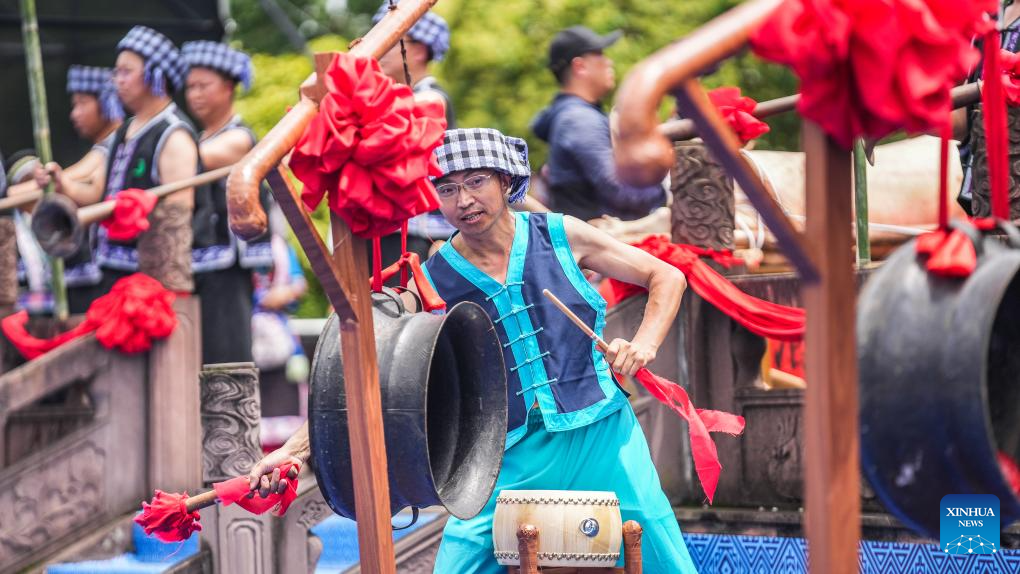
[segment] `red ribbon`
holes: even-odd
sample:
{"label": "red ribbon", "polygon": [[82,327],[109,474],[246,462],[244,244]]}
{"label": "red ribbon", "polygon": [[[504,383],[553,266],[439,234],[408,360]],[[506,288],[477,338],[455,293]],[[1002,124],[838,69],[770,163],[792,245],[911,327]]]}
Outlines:
{"label": "red ribbon", "polygon": [[431,312],[435,310],[446,310],[446,304],[425,276],[420,264],[420,257],[414,252],[405,252],[398,261],[394,263],[372,277],[369,282],[374,286],[378,281],[380,285],[391,278],[399,272],[403,275],[409,267],[425,311]]}
{"label": "red ribbon", "polygon": [[752,48],[762,58],[790,66],[800,79],[802,99],[797,107],[802,115],[818,124],[839,144],[849,150],[858,135],[876,140],[902,128],[914,133],[926,131],[944,121],[945,110],[950,108],[950,91],[976,65],[979,55],[971,45],[971,38],[988,30],[991,21],[985,15],[998,9],[995,0],[925,0],[786,0],[751,37]]}
{"label": "red ribbon", "polygon": [[708,96],[723,118],[731,127],[742,143],[746,143],[770,131],[769,125],[755,117],[753,113],[757,105],[756,101],[750,97],[742,96],[740,88],[736,87],[721,87],[708,92]]}
{"label": "red ribbon", "polygon": [[[805,314],[803,309],[781,305],[753,297],[743,292],[709,266],[699,255],[706,255],[724,264],[740,261],[727,253],[703,249],[688,245],[672,244],[663,236],[651,236],[635,246],[676,267],[684,273],[691,288],[708,302],[755,334],[780,341],[797,341],[803,339],[805,328]],[[609,284],[613,297],[617,302],[645,291],[642,287],[610,279]]]}
{"label": "red ribbon", "polygon": [[32,336],[25,327],[28,319],[27,310],[5,317],[0,324],[4,334],[26,359],[33,359],[69,341],[95,331],[97,340],[107,349],[117,349],[126,353],[139,353],[151,348],[152,340],[168,337],[177,325],[177,319],[172,304],[176,296],[156,280],[142,273],[135,273],[116,282],[109,293],[98,298],[90,305],[84,321],[76,327],[49,339],[42,339]]}
{"label": "red ribbon", "polygon": [[319,111],[298,142],[291,157],[290,166],[294,173],[305,185],[302,196],[308,209],[313,210],[327,194],[330,208],[346,222],[354,234],[364,238],[380,237],[396,230],[409,218],[438,208],[439,201],[429,177],[442,175],[432,151],[441,144],[446,126],[445,113],[440,102],[417,102],[409,86],[396,84],[382,72],[378,62],[372,59],[341,53],[336,55],[324,74],[323,80],[327,91],[319,106]]}
{"label": "red ribbon", "polygon": [[121,242],[133,241],[141,233],[148,230],[150,226],[148,216],[154,208],[158,200],[155,196],[140,189],[133,188],[123,190],[117,193],[112,215],[100,223],[106,229],[109,239]]}
{"label": "red ribbon", "polygon": [[1011,106],[1020,106],[1020,55],[1005,50],[1000,51],[1000,59],[1002,70],[1003,89],[1007,103]]}
{"label": "red ribbon", "polygon": [[745,424],[744,417],[725,412],[695,408],[686,391],[680,385],[656,375],[645,368],[640,368],[634,376],[648,391],[651,395],[664,404],[688,422],[689,436],[695,468],[708,502],[712,503],[722,469],[715,442],[710,436],[710,432],[723,432],[736,436],[742,434]]}
{"label": "red ribbon", "polygon": [[[982,108],[986,139],[986,149],[989,166],[989,176],[991,192],[991,213],[993,217],[1004,220],[1010,219],[1010,212],[1008,190],[1008,142],[1005,94],[1002,81],[985,81],[982,93]],[[993,28],[986,32],[984,40],[984,49],[983,78],[999,78],[1002,73],[1000,39],[998,30]]]}
{"label": "red ribbon", "polygon": [[[265,498],[257,494],[249,498],[251,492],[249,478],[245,476],[241,476],[222,482],[214,483],[213,487],[220,502],[225,506],[236,503],[242,508],[254,514],[262,514],[272,509],[275,516],[282,516],[297,497],[298,479],[288,479],[288,485],[283,494],[274,493]],[[299,469],[295,464],[288,463],[279,466],[281,477],[286,477],[292,468]]]}

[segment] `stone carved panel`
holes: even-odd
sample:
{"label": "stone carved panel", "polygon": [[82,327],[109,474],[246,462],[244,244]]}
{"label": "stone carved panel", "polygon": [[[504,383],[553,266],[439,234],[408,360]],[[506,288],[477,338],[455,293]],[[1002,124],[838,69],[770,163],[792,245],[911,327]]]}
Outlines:
{"label": "stone carved panel", "polygon": [[331,515],[332,511],[324,500],[312,500],[302,508],[296,523],[303,528],[309,529],[317,525]]}
{"label": "stone carved panel", "polygon": [[[974,216],[987,217],[991,215],[990,181],[987,161],[988,161],[983,115],[980,110],[974,113],[971,128],[971,148],[973,152],[972,208]],[[1009,179],[1008,183],[1010,212],[1010,219],[1020,218],[1020,108],[1009,107],[1007,119],[1008,143],[1008,163]]]}
{"label": "stone carved panel", "polygon": [[259,431],[261,409],[258,382],[258,371],[251,362],[225,365],[207,365],[200,375],[201,387],[201,414],[203,434],[203,482],[208,483],[221,481],[248,473],[254,463],[261,458]]}
{"label": "stone carved panel", "polygon": [[733,181],[711,155],[707,148],[701,142],[678,142],[675,146],[675,162],[671,172],[671,191],[673,195],[673,203],[671,209],[671,234],[673,243],[684,243],[712,249],[732,249],[734,240],[734,226],[735,206]]}
{"label": "stone carved panel", "polygon": [[139,270],[158,280],[170,291],[191,292],[194,288],[191,266],[191,251],[193,240],[191,224],[192,210],[189,206],[174,202],[161,201],[149,215],[150,229],[138,237],[138,246]]}
{"label": "stone carved panel", "polygon": [[0,312],[3,312],[4,308],[12,306],[16,303],[18,286],[17,281],[17,253],[15,229],[13,217],[0,217]]}
{"label": "stone carved panel", "polygon": [[0,525],[0,571],[47,545],[94,521],[104,510],[103,472],[107,453],[90,440],[83,442],[81,446],[27,472],[10,475],[8,480],[0,482]]}

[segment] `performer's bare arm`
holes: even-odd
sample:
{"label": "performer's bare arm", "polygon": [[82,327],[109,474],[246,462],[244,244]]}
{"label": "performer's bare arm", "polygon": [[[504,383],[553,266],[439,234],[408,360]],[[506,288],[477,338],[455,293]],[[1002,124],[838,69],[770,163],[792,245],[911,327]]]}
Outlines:
{"label": "performer's bare arm", "polygon": [[10,194],[21,193],[45,187],[52,177],[55,185],[55,191],[68,196],[80,206],[89,205],[98,202],[102,198],[106,172],[106,154],[95,149],[86,154],[80,161],[63,170],[58,164],[51,162],[45,167],[37,167],[34,174],[34,180],[17,186],[18,190],[12,189]]}
{"label": "performer's bare arm", "polygon": [[241,129],[232,129],[200,144],[200,151],[204,169],[208,171],[235,164],[253,147],[250,135]]}
{"label": "performer's bare arm", "polygon": [[[198,157],[198,149],[190,135],[184,129],[178,129],[169,136],[158,160],[161,183],[166,184],[194,177],[197,171]],[[193,205],[194,197],[194,188],[186,188],[167,197],[164,201],[185,205],[189,207]]]}
{"label": "performer's bare arm", "polygon": [[642,322],[632,340],[616,339],[611,342],[606,357],[614,371],[630,376],[654,359],[661,343],[666,336],[679,308],[681,298],[686,286],[686,278],[680,271],[645,252],[616,240],[605,233],[573,217],[565,216],[564,221],[566,231],[575,259],[580,267],[597,272],[602,275],[647,288],[649,294]]}

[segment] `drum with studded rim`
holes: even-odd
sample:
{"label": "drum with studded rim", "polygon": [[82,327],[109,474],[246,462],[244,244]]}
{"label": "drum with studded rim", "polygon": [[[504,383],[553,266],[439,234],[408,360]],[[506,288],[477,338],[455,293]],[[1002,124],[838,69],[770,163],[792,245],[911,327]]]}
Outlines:
{"label": "drum with studded rim", "polygon": [[529,524],[538,528],[538,565],[556,567],[613,567],[620,557],[622,538],[622,521],[618,499],[613,492],[538,490],[502,490],[497,497],[493,523],[493,538],[496,558],[501,565],[519,565],[517,532],[520,525]]}

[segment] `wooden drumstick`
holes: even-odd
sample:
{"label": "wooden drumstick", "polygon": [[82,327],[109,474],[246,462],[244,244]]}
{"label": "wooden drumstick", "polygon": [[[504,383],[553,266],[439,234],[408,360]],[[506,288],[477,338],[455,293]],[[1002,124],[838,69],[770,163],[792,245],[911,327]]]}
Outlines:
{"label": "wooden drumstick", "polygon": [[582,320],[568,308],[553,294],[547,289],[543,289],[543,295],[547,298],[592,340],[595,341],[601,351],[606,352],[609,348],[609,344],[596,333]]}

